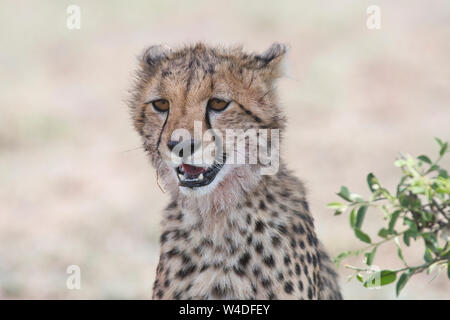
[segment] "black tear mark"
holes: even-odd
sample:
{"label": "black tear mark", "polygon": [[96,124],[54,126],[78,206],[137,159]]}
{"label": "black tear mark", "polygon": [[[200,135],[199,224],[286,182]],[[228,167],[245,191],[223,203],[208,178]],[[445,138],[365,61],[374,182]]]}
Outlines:
{"label": "black tear mark", "polygon": [[165,128],[170,112],[170,109],[167,113],[167,115],[165,119],[159,135],[157,143],[156,149],[158,153],[158,155],[160,155],[160,151],[159,148],[162,136],[162,134]]}
{"label": "black tear mark", "polygon": [[239,104],[238,104],[241,109],[242,110],[248,115],[252,117],[254,121],[258,123],[262,123],[263,122],[262,119],[255,115],[249,110],[244,107],[243,105]]}

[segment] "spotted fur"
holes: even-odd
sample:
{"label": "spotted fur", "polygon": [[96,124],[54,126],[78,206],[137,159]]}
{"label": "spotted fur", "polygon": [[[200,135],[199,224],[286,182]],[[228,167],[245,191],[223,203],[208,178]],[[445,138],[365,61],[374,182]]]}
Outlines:
{"label": "spotted fur", "polygon": [[[130,101],[131,113],[135,128],[142,137],[144,147],[157,171],[162,187],[170,192],[172,200],[165,210],[160,238],[161,252],[153,289],[153,299],[341,299],[337,277],[332,264],[316,236],[313,217],[310,213],[303,184],[288,171],[282,162],[276,175],[260,175],[260,164],[225,165],[212,184],[195,190],[178,186],[175,170],[168,157],[170,151],[167,146],[171,133],[177,128],[184,128],[192,132],[194,120],[203,122],[203,130],[210,128],[224,132],[227,128],[247,130],[251,128],[284,129],[285,119],[277,101],[274,83],[281,74],[281,62],[286,50],[286,46],[275,44],[262,54],[247,54],[240,48],[216,48],[199,43],[174,50],[163,46],[151,46],[140,58],[140,65]],[[207,99],[217,96],[225,97],[233,102],[221,114],[210,114],[205,106]],[[161,97],[170,101],[170,110],[165,116],[151,108],[148,101]]]}

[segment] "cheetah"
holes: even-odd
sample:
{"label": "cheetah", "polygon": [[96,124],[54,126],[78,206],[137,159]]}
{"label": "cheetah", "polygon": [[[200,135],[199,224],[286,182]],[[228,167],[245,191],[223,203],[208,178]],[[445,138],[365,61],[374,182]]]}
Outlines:
{"label": "cheetah", "polygon": [[[202,133],[208,130],[223,133],[228,129],[280,131],[280,138],[285,127],[286,119],[277,101],[276,80],[282,76],[282,62],[288,47],[277,42],[263,53],[247,53],[240,47],[213,47],[200,42],[174,49],[164,45],[150,46],[140,57],[129,101],[132,121],[143,142],[143,146],[157,172],[158,185],[172,197],[164,212],[160,240],[160,256],[153,288],[152,299],[342,299],[333,265],[316,235],[313,218],[309,210],[304,185],[289,171],[281,159],[275,173],[262,174],[263,165],[259,160],[255,163],[235,163],[223,161],[228,155],[228,150],[201,164],[193,165],[192,157],[205,142],[195,134],[195,123],[200,124]],[[179,128],[192,135],[188,138],[173,135]],[[270,144],[275,142],[270,134],[266,140]],[[252,153],[249,147],[244,159]],[[209,143],[218,143],[214,136]]]}

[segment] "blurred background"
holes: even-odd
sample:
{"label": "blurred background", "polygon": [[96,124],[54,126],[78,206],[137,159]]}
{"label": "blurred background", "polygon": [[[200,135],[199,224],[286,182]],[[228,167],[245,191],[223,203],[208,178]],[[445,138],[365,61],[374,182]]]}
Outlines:
{"label": "blurred background", "polygon": [[[289,120],[282,151],[288,165],[308,186],[311,206],[320,238],[334,257],[343,250],[360,248],[364,245],[353,236],[346,217],[335,217],[326,204],[337,199],[336,193],[343,184],[365,196],[367,172],[374,172],[385,186],[394,187],[401,173],[392,164],[399,152],[437,155],[437,146],[432,137],[450,138],[450,1],[445,1],[304,1],[94,1],[2,1],[0,9],[0,298],[50,298],[63,299],[100,298],[149,299],[159,254],[158,244],[161,212],[169,198],[157,187],[155,174],[140,147],[140,140],[132,127],[125,101],[138,54],[147,46],[158,43],[176,45],[201,40],[213,44],[242,44],[248,51],[262,51],[275,41],[290,44],[288,76],[279,82],[281,101]],[[450,299],[450,283],[444,274],[434,280],[425,275],[415,276],[400,295],[404,299]],[[344,297],[348,299],[388,299],[396,297],[392,285],[379,290],[366,290],[357,281],[345,282],[349,271],[341,266],[339,270]],[[379,251],[374,263],[383,267],[400,267],[395,248],[387,246]],[[81,267],[81,290],[68,290],[66,269],[70,264]],[[381,30],[368,30],[366,7],[374,4],[381,8]],[[77,4],[81,10],[81,30],[66,28],[67,6]],[[383,223],[378,212],[369,212],[364,228],[374,231]],[[420,247],[405,253],[411,264],[421,262],[423,251]],[[356,265],[362,265],[361,257],[345,261]]]}

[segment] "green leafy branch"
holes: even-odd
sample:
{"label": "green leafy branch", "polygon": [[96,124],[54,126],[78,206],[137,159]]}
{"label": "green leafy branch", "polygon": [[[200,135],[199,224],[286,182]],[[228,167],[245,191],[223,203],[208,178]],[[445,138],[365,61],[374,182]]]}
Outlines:
{"label": "green leafy branch", "polygon": [[[439,146],[439,155],[434,162],[426,154],[415,158],[409,155],[403,155],[393,163],[402,170],[402,176],[396,188],[395,192],[391,192],[382,186],[374,174],[369,173],[366,180],[372,195],[366,200],[343,185],[337,195],[346,202],[331,202],[327,206],[334,210],[334,215],[340,215],[345,212],[349,212],[349,219],[350,225],[356,237],[368,245],[358,250],[341,252],[335,259],[337,265],[348,256],[364,254],[366,267],[345,266],[356,272],[349,277],[361,281],[364,287],[383,286],[397,281],[396,288],[397,297],[412,276],[424,271],[430,274],[437,269],[436,277],[445,267],[450,280],[450,181],[447,170],[440,165],[441,161],[450,150],[449,143],[435,138]],[[391,241],[395,243],[398,257],[404,267],[392,270],[374,270],[373,263],[378,248],[382,245]],[[361,228],[369,208],[375,208],[383,213],[386,225],[380,229],[377,234],[380,240],[375,241]],[[421,240],[425,247],[422,265],[409,265],[403,256],[402,243],[408,247]],[[368,279],[363,279],[362,272],[372,274]]]}

